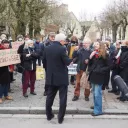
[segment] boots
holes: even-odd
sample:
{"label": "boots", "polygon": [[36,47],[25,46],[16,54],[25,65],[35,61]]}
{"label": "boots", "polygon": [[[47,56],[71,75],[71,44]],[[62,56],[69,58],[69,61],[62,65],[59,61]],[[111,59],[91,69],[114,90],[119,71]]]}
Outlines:
{"label": "boots", "polygon": [[6,96],[5,99],[6,100],[12,100],[14,99],[10,96]]}

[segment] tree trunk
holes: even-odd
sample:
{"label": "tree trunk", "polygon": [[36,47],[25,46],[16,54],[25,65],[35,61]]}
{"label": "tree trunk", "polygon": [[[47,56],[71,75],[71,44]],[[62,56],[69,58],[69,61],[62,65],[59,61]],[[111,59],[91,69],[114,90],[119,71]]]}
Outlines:
{"label": "tree trunk", "polygon": [[127,25],[123,25],[123,29],[122,38],[123,41],[125,39],[126,29]]}
{"label": "tree trunk", "polygon": [[100,34],[101,32],[101,41],[103,38],[103,30],[102,28]]}
{"label": "tree trunk", "polygon": [[117,37],[116,39],[117,35],[118,25],[117,24],[113,24],[112,27],[112,34],[113,42],[117,42],[116,41]]}
{"label": "tree trunk", "polygon": [[16,30],[18,36],[20,33],[21,35],[25,36],[26,27],[25,23],[19,20],[17,22],[17,30],[16,28],[17,32]]}
{"label": "tree trunk", "polygon": [[29,34],[30,38],[33,38],[33,20],[30,20],[29,25]]}
{"label": "tree trunk", "polygon": [[109,29],[107,29],[107,38],[109,35]]}
{"label": "tree trunk", "polygon": [[119,33],[119,39],[121,40],[122,33],[121,32],[121,28],[120,26]]}

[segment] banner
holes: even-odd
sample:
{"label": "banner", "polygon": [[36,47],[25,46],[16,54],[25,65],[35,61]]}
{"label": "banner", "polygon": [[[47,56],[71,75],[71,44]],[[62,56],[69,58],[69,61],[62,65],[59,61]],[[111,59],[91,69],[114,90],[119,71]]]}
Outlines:
{"label": "banner", "polygon": [[77,73],[77,64],[73,64],[73,65],[68,66],[68,74],[71,75],[76,75]]}
{"label": "banner", "polygon": [[17,49],[18,51],[19,46],[23,44],[25,42],[21,42],[15,41],[17,42],[12,42],[11,45],[12,45],[12,49]]}
{"label": "banner", "polygon": [[0,67],[6,66],[14,64],[16,64],[20,63],[20,57],[18,53],[17,55],[17,50],[13,49],[8,49],[4,50],[0,50]]}
{"label": "banner", "polygon": [[45,72],[42,66],[37,66],[36,69],[36,80],[43,80],[45,77]]}

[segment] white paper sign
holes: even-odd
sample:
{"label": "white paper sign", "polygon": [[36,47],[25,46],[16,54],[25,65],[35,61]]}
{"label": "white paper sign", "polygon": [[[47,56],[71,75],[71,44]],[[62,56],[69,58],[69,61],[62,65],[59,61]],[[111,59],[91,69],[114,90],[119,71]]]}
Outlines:
{"label": "white paper sign", "polygon": [[77,73],[77,64],[73,64],[73,65],[68,66],[68,74],[71,75],[76,75]]}

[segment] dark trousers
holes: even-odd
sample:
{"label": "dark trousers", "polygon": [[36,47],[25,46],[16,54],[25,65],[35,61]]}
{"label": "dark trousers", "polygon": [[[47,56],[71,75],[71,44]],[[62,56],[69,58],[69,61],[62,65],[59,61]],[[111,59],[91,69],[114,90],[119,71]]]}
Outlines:
{"label": "dark trousers", "polygon": [[109,87],[110,73],[110,71],[108,71],[105,76],[105,81],[102,87],[102,90],[105,90],[106,87]]}
{"label": "dark trousers", "polygon": [[41,58],[38,58],[37,61],[38,61],[38,65],[41,66]]}
{"label": "dark trousers", "polygon": [[[14,82],[13,81],[13,72],[10,72],[10,82]],[[8,88],[8,92],[11,88],[10,83],[9,82]]]}
{"label": "dark trousers", "polygon": [[118,74],[117,70],[113,70],[111,76],[111,78],[112,90],[116,92],[116,91],[120,91],[119,90],[116,84],[115,83],[114,78],[117,74],[118,76]]}
{"label": "dark trousers", "polygon": [[[47,79],[46,81],[47,77],[45,77],[45,88],[44,86],[45,92],[48,92],[49,86],[48,84],[46,84]],[[47,72],[45,67],[45,69],[45,75]],[[47,76],[46,74],[45,76]]]}
{"label": "dark trousers", "polygon": [[12,83],[13,80],[13,72],[10,72],[10,77]]}
{"label": "dark trousers", "polygon": [[0,98],[4,97],[2,96],[7,97],[8,95],[8,84],[1,85],[0,83]]}
{"label": "dark trousers", "polygon": [[35,86],[36,75],[36,71],[24,71],[23,82],[23,93],[24,95],[27,91],[29,83],[30,81],[30,91],[33,92],[34,92]]}
{"label": "dark trousers", "polygon": [[49,86],[48,95],[47,94],[46,105],[46,114],[48,118],[50,118],[52,114],[52,107],[54,100],[55,97],[58,91],[59,91],[59,100],[60,98],[59,105],[60,105],[59,110],[58,118],[60,119],[64,118],[65,113],[67,104],[67,96],[68,86]]}
{"label": "dark trousers", "polygon": [[72,83],[74,83],[75,80],[75,76],[71,76],[70,81]]}

